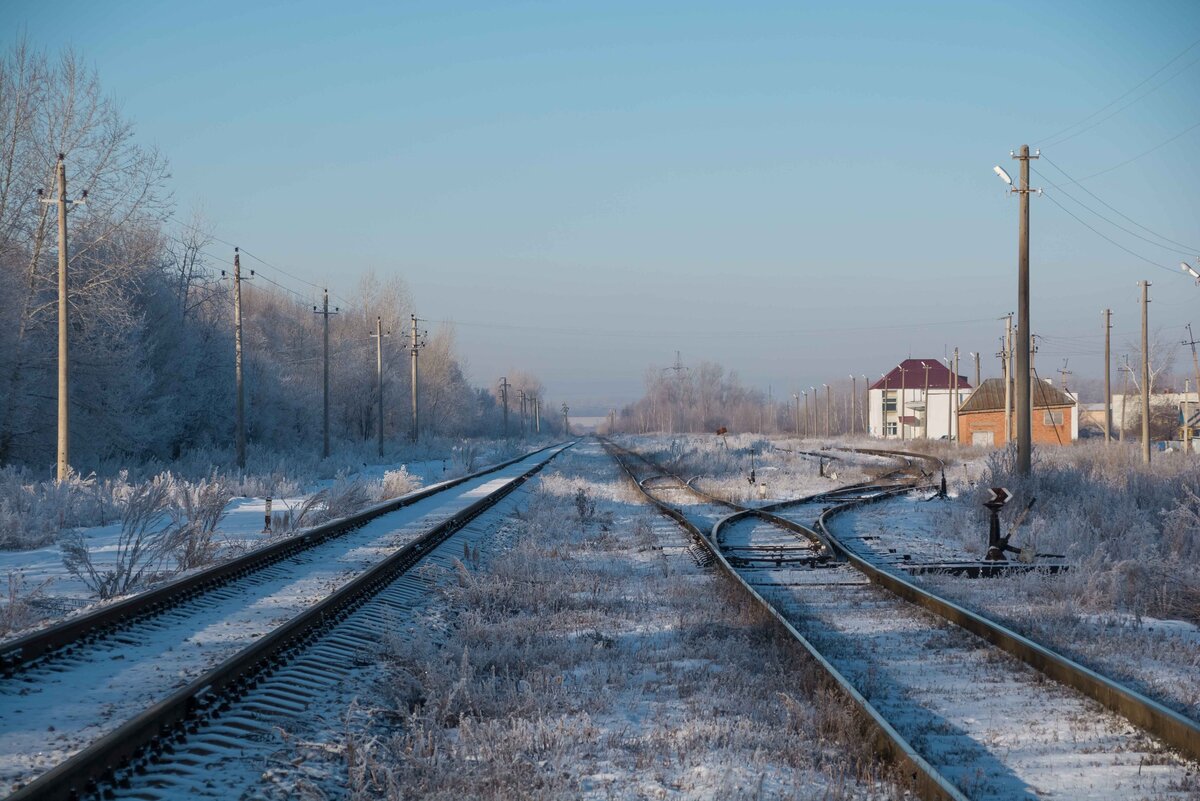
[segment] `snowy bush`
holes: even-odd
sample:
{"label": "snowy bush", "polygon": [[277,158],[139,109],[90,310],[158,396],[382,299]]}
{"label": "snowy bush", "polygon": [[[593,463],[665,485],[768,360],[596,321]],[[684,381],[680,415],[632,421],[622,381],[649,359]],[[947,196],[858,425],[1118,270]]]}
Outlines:
{"label": "snowy bush", "polygon": [[419,478],[411,475],[404,465],[398,469],[385,472],[377,496],[378,500],[382,501],[403,496],[415,491],[420,488],[422,483]]}

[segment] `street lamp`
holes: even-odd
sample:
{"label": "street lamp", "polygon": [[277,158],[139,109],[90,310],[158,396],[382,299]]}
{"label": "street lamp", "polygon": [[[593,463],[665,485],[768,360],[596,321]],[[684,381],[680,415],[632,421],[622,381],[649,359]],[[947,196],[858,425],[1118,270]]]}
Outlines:
{"label": "street lamp", "polygon": [[1196,284],[1200,284],[1200,273],[1185,262],[1181,262],[1180,265],[1181,270],[1187,273],[1196,280]]}

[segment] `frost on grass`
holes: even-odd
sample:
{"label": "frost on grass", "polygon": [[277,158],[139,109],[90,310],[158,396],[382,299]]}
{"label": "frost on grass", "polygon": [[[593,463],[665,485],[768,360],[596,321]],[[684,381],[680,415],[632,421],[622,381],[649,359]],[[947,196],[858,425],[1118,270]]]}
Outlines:
{"label": "frost on grass", "polygon": [[859,724],[831,693],[802,654],[717,577],[695,568],[674,525],[629,502],[629,490],[596,448],[565,458],[561,473],[547,475],[519,521],[513,546],[476,570],[463,563],[446,586],[444,603],[450,624],[437,631],[422,625],[388,645],[387,676],[376,690],[382,698],[372,732],[350,736],[347,745],[351,787],[356,798],[552,798],[575,797],[830,798],[888,797],[868,752],[845,744],[860,742]]}

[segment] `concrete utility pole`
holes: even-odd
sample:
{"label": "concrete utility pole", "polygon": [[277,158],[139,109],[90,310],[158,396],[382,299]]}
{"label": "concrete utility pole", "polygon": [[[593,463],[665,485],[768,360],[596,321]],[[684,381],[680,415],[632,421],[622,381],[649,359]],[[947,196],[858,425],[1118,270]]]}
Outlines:
{"label": "concrete utility pole", "polygon": [[1003,348],[1004,381],[1005,387],[1005,442],[1006,446],[1012,442],[1013,435],[1012,402],[1012,383],[1013,379],[1012,360],[1013,334],[1012,325],[1014,316],[1010,313],[1005,316],[1006,326]]}
{"label": "concrete utility pole", "polygon": [[1038,158],[1038,154],[1031,156],[1028,145],[1022,145],[1019,155],[1013,154],[1013,158],[1020,161],[1020,173],[1019,186],[1014,190],[1019,196],[1018,257],[1018,310],[1016,353],[1017,445],[1017,473],[1027,477],[1031,472],[1032,429],[1031,376],[1030,352],[1031,346],[1029,251],[1030,238],[1029,221],[1029,197],[1031,190],[1029,186],[1030,160]]}
{"label": "concrete utility pole", "polygon": [[570,437],[569,416],[569,406],[564,402],[561,407],[564,423],[564,435]]}
{"label": "concrete utility pole", "polygon": [[827,391],[826,393],[827,397],[825,419],[825,435],[827,439],[831,436],[832,397],[831,394],[831,388],[829,384],[824,384]]}
{"label": "concrete utility pole", "polygon": [[523,389],[518,389],[518,398],[520,402],[520,424],[521,438],[525,439],[527,434],[526,417],[526,395]]}
{"label": "concrete utility pole", "polygon": [[[817,391],[815,386],[810,386],[810,392],[812,400],[812,417],[810,422],[805,424],[812,435],[816,435],[818,427],[819,401],[817,397]],[[807,403],[806,410],[807,412]]]}
{"label": "concrete utility pole", "polygon": [[1111,309],[1105,309],[1105,335],[1104,356],[1105,360],[1104,381],[1105,410],[1104,419],[1105,445],[1111,444],[1112,413],[1111,402],[1111,356],[1110,352],[1111,318]]}
{"label": "concrete utility pole", "polygon": [[377,377],[377,417],[378,429],[377,433],[378,447],[378,455],[382,458],[384,451],[384,413],[383,390],[383,363],[382,344],[384,337],[390,335],[383,332],[381,317],[377,317],[376,333],[372,335],[377,341]]}
{"label": "concrete utility pole", "polygon": [[975,362],[975,383],[974,385],[977,389],[981,382],[981,369],[980,358],[981,354],[978,352],[974,352],[973,355]]}
{"label": "concrete utility pole", "polygon": [[805,411],[804,415],[805,423],[805,437],[808,438],[810,430],[809,423],[810,416],[809,415],[809,395],[808,391],[802,391],[804,398]]}
{"label": "concrete utility pole", "polygon": [[864,373],[861,377],[864,383],[864,398],[860,405],[859,410],[860,422],[862,430],[865,435],[869,434],[868,426],[870,387],[867,377]]}
{"label": "concrete utility pole", "polygon": [[534,398],[534,409],[535,433],[540,434],[540,398],[536,395]]}
{"label": "concrete utility pole", "polygon": [[1140,281],[1142,292],[1142,330],[1141,334],[1142,342],[1142,385],[1141,389],[1142,401],[1142,450],[1143,462],[1148,465],[1151,461],[1150,422],[1150,377],[1148,331],[1148,290],[1150,282]]}
{"label": "concrete utility pole", "polygon": [[411,318],[411,340],[410,344],[411,356],[411,427],[410,438],[412,442],[417,443],[419,436],[419,413],[418,390],[419,386],[418,379],[418,359],[419,349],[425,346],[425,342],[420,337],[417,326],[418,318],[412,313]]}
{"label": "concrete utility pole", "polygon": [[903,442],[906,438],[905,406],[906,386],[906,368],[900,366],[901,378],[901,393],[900,402],[898,408],[900,438]]}
{"label": "concrete utility pole", "polygon": [[855,433],[856,427],[855,421],[857,401],[857,380],[855,375],[850,374],[852,385],[849,426],[849,434]]}
{"label": "concrete utility pole", "polygon": [[503,413],[503,427],[504,437],[507,442],[509,436],[509,420],[508,393],[509,384],[505,375],[500,378],[500,385],[501,401]]}
{"label": "concrete utility pole", "polygon": [[887,412],[889,389],[889,380],[890,373],[884,373],[882,377],[884,382],[884,387],[882,395],[881,412],[881,422],[882,428],[881,435],[884,439],[888,437],[887,420]]}
{"label": "concrete utility pole", "polygon": [[954,351],[954,366],[952,378],[954,403],[953,401],[953,408],[952,425],[948,435],[948,440],[954,440],[959,429],[958,420],[958,410],[960,403],[960,394],[958,385],[959,371],[959,351],[957,346]]}
{"label": "concrete utility pole", "polygon": [[1191,405],[1189,396],[1191,391],[1190,384],[1190,379],[1185,378],[1185,388],[1183,408],[1183,422],[1182,431],[1183,449],[1185,454],[1190,452],[1190,431],[1189,422],[1191,414]]}
{"label": "concrete utility pole", "polygon": [[924,370],[925,378],[923,397],[924,413],[922,417],[922,438],[928,439],[928,426],[930,409],[929,408],[929,372],[932,366],[925,362],[921,362],[921,365]]}
{"label": "concrete utility pole", "polygon": [[[1200,393],[1200,362],[1197,357],[1197,351],[1196,346],[1198,342],[1192,334],[1191,323],[1187,324],[1188,336],[1188,342],[1182,343],[1191,347],[1196,389]],[[1190,450],[1191,438],[1190,425],[1187,429],[1187,445]],[[1185,426],[1189,422],[1185,420]]]}
{"label": "concrete utility pole", "polygon": [[953,419],[955,412],[955,404],[951,393],[957,389],[957,376],[954,372],[953,361],[946,357],[946,362],[947,370],[950,375],[947,385],[947,440],[953,440]]}
{"label": "concrete utility pole", "polygon": [[793,397],[795,401],[795,430],[797,439],[799,439],[801,434],[800,413],[801,415],[800,404],[800,393],[793,393]]}
{"label": "concrete utility pole", "polygon": [[[58,368],[56,481],[61,482],[67,479],[70,471],[69,462],[69,308],[68,275],[69,252],[68,247],[67,216],[70,209],[86,202],[87,190],[83,191],[81,199],[76,201],[68,201],[65,168],[65,155],[59,152],[56,167],[56,199],[40,197],[41,203],[57,205],[58,233]],[[39,196],[44,195],[43,191],[38,189]]]}
{"label": "concrete utility pole", "polygon": [[320,311],[314,305],[313,312],[323,316],[323,441],[322,458],[328,458],[330,454],[329,393],[329,315],[336,314],[340,311],[335,307],[334,311],[329,311],[329,297],[328,292],[326,288],[323,292],[323,305]]}
{"label": "concrete utility pole", "polygon": [[[241,273],[239,248],[235,247],[235,253],[233,267],[234,297],[235,355],[236,406],[235,441],[237,466],[241,468],[245,468],[245,421],[244,398],[242,301],[241,285],[244,280]],[[255,274],[251,269],[251,277]]]}
{"label": "concrete utility pole", "polygon": [[1068,370],[1067,365],[1070,359],[1064,359],[1063,367],[1058,370],[1062,386],[1064,393],[1069,392],[1067,378],[1067,376],[1072,375],[1073,371]]}
{"label": "concrete utility pole", "polygon": [[1128,381],[1133,369],[1128,365],[1128,355],[1124,355],[1124,363],[1119,369],[1123,374],[1122,398],[1123,398],[1119,432],[1118,433],[1118,441],[1123,442],[1126,425],[1126,411],[1128,403]]}

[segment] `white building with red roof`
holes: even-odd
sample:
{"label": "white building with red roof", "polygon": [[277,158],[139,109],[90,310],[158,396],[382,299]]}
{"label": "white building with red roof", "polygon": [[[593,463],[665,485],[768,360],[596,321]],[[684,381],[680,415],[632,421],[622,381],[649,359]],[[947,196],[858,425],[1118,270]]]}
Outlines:
{"label": "white building with red roof", "polygon": [[970,395],[973,389],[962,375],[954,376],[944,363],[937,358],[921,359],[910,358],[903,361],[871,385],[868,391],[868,420],[869,432],[872,436],[899,439],[928,438],[932,439],[953,438],[957,433],[956,410]]}

